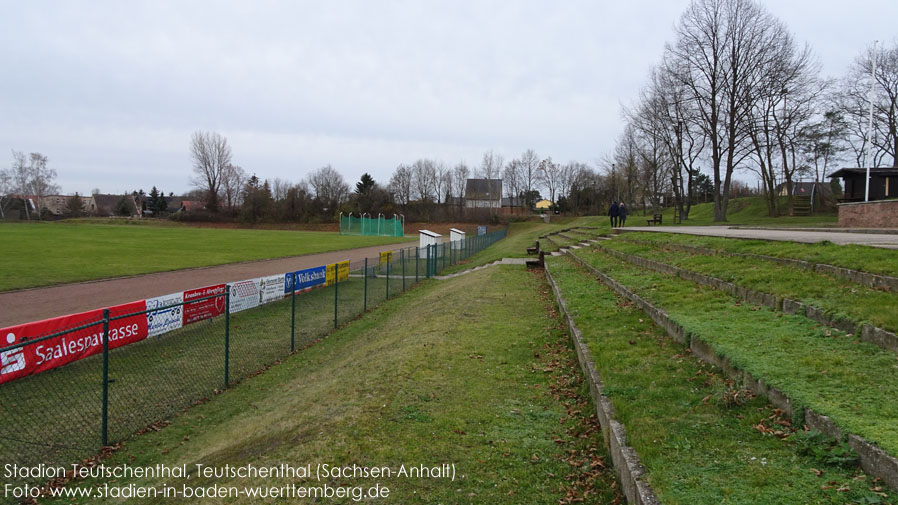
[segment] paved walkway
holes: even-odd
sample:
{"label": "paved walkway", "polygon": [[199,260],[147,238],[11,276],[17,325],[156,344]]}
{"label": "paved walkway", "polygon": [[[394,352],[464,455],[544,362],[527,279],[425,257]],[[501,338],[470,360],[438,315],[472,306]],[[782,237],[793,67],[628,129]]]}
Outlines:
{"label": "paved walkway", "polygon": [[863,233],[857,233],[825,230],[803,229],[743,228],[737,228],[726,226],[650,226],[648,227],[627,227],[624,231],[658,232],[754,239],[803,242],[808,243],[827,241],[838,244],[855,244],[887,248],[898,249],[898,234],[890,233],[872,233],[868,231]]}

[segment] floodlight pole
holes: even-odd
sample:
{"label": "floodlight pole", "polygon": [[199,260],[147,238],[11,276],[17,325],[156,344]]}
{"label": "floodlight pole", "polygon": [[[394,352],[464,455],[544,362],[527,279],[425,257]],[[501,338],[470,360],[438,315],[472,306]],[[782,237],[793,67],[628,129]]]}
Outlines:
{"label": "floodlight pole", "polygon": [[867,135],[867,153],[865,157],[866,164],[865,191],[865,202],[869,202],[869,196],[872,158],[871,157],[871,148],[872,138],[871,138],[873,123],[873,106],[875,94],[875,85],[876,53],[876,46],[879,41],[874,41],[872,54],[871,75],[871,88],[869,96],[870,105],[869,110],[869,117]]}

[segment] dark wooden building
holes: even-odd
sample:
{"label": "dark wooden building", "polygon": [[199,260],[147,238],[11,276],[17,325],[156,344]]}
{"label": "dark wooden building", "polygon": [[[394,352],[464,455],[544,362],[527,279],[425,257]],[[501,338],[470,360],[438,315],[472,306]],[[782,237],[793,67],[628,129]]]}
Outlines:
{"label": "dark wooden building", "polygon": [[[870,168],[870,193],[869,197],[870,201],[898,198],[898,168],[881,168]],[[865,184],[866,168],[843,168],[828,176],[832,178],[838,177],[843,179],[844,196],[841,201],[848,202],[865,201]]]}

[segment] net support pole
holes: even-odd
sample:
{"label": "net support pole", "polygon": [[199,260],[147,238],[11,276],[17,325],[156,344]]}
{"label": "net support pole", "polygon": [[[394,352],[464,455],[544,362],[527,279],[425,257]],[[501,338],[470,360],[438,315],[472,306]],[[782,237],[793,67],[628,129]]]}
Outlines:
{"label": "net support pole", "polygon": [[368,274],[368,260],[367,256],[364,260],[364,273],[363,277],[364,277],[363,312],[367,312],[367,296]]}
{"label": "net support pole", "polygon": [[103,348],[102,371],[102,402],[101,425],[101,440],[103,448],[108,446],[108,387],[109,383],[108,372],[109,340],[109,309],[104,309],[102,323],[102,344]]}
{"label": "net support pole", "polygon": [[291,273],[291,291],[291,332],[290,349],[292,353],[295,349],[295,294],[296,290],[295,281],[295,274]]}
{"label": "net support pole", "polygon": [[229,342],[230,324],[229,320],[230,310],[230,285],[226,283],[225,288],[225,332],[224,365],[224,384],[225,388],[229,388]]}

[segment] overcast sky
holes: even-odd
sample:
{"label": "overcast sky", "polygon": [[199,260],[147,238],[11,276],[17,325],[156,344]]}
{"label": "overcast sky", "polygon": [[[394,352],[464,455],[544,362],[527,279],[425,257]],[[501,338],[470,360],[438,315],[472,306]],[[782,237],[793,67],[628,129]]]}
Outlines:
{"label": "overcast sky", "polygon": [[[622,128],[620,108],[634,100],[651,66],[657,63],[688,0],[640,1],[369,1],[261,2],[14,1],[0,0],[0,159],[0,166],[9,167],[12,149],[47,154],[65,194],[99,188],[107,194],[154,186],[177,193],[190,189],[189,139],[194,130],[213,130],[229,138],[235,162],[261,178],[301,179],[311,170],[330,163],[352,183],[366,171],[385,184],[396,165],[424,157],[476,165],[488,148],[510,159],[529,147],[560,162],[576,160],[592,164],[611,151]],[[787,23],[799,42],[808,42],[822,63],[824,75],[841,76],[856,55],[875,40],[896,40],[897,0],[780,0],[763,2],[771,12]]]}

